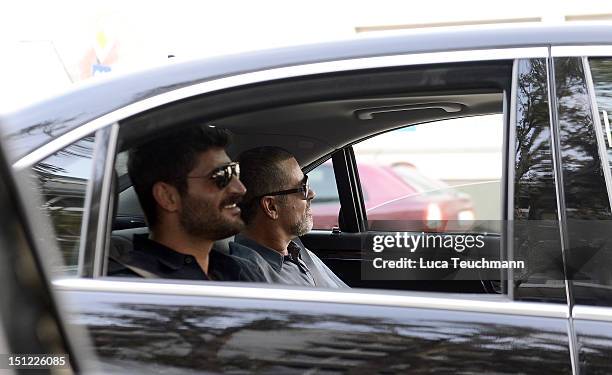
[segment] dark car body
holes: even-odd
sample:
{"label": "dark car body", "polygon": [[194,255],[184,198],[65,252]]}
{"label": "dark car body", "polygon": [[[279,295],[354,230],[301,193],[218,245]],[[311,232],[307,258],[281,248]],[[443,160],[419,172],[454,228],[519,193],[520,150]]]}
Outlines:
{"label": "dark car body", "polygon": [[[439,30],[283,49],[181,63],[99,81],[0,118],[0,126],[15,173],[34,176],[48,208],[32,200],[32,206],[42,207],[53,223],[67,268],[77,272],[73,276],[59,275],[54,282],[73,324],[87,328],[100,361],[107,371],[143,371],[149,373],[325,373],[344,374],[441,373],[610,373],[612,348],[612,296],[610,289],[612,262],[607,224],[612,214],[607,186],[610,179],[589,63],[603,67],[612,53],[612,25],[586,25],[498,27]],[[229,155],[263,144],[282,146],[293,153],[306,173],[331,158],[341,207],[339,229],[319,230],[304,235],[301,240],[353,289],[347,290],[308,289],[290,286],[105,277],[108,255],[121,239],[129,241],[134,231],[147,232],[141,217],[122,209],[122,197],[131,187],[125,169],[125,151],[144,140],[195,121],[228,128],[237,135]],[[367,236],[384,231],[370,228],[352,144],[384,132],[440,119],[503,113],[504,141],[500,198],[502,231],[482,233],[486,249],[531,262],[524,273],[505,272],[496,280],[370,280],[361,276],[363,244]],[[87,185],[74,199],[75,189],[51,189],[56,183],[73,186],[79,177],[66,166],[77,159],[87,166]],[[75,206],[48,211],[63,199]],[[378,114],[369,119],[357,115],[363,109]],[[73,212],[85,213],[75,221]],[[395,111],[400,106],[411,115]]]}

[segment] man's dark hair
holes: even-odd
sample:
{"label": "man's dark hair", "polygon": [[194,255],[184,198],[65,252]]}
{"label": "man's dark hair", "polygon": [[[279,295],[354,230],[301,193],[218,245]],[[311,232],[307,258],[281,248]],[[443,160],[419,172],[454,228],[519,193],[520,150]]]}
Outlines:
{"label": "man's dark hair", "polygon": [[280,190],[287,189],[287,186],[290,182],[287,174],[280,165],[281,162],[295,157],[286,150],[282,148],[273,146],[264,146],[255,148],[245,151],[238,156],[237,160],[240,164],[241,173],[240,178],[247,190],[240,206],[242,211],[242,219],[248,224],[254,217],[258,208],[259,202],[256,198],[262,195]]}
{"label": "man's dark hair", "polygon": [[147,220],[148,225],[153,228],[157,223],[157,205],[152,192],[153,185],[158,182],[163,182],[174,185],[182,196],[187,193],[187,175],[192,171],[196,164],[198,155],[212,148],[226,148],[231,139],[230,134],[223,129],[205,126],[206,127],[193,127],[175,132],[166,136],[160,137],[133,148],[129,150],[128,172]]}

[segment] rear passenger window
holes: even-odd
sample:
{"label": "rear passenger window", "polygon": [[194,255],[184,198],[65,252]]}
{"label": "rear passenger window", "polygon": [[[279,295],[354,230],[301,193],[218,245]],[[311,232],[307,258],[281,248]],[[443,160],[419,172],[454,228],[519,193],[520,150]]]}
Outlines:
{"label": "rear passenger window", "polygon": [[61,150],[38,163],[32,167],[43,201],[42,210],[51,220],[59,248],[64,262],[62,271],[70,275],[76,275],[77,270],[81,233],[88,182],[91,177],[93,165],[94,135],[85,138]]}
{"label": "rear passenger window", "polygon": [[[589,58],[587,65],[581,57],[557,58],[555,68],[558,73],[557,87],[562,146],[572,150],[563,154],[564,181],[566,194],[566,211],[569,242],[568,259],[569,278],[571,282],[575,302],[579,304],[612,306],[612,273],[610,267],[612,263],[612,240],[610,226],[612,215],[611,207],[612,197],[612,176],[610,172],[612,157],[612,135],[610,131],[610,117],[612,113],[612,58]],[[592,87],[590,87],[589,72],[592,80]]]}
{"label": "rear passenger window", "polygon": [[313,229],[331,229],[338,225],[338,216],[340,207],[340,203],[333,166],[331,161],[327,161],[314,169],[308,173],[309,181],[311,188],[316,192],[316,199],[312,200],[311,206],[313,214]]}
{"label": "rear passenger window", "polygon": [[610,127],[610,123],[612,119],[612,59],[590,59],[589,61],[596,99],[596,103],[602,132],[604,136],[602,140],[605,144],[605,148],[607,151],[608,167],[612,166],[610,163],[612,160],[612,135]]}
{"label": "rear passenger window", "polygon": [[[500,182],[502,176],[503,116],[498,114],[439,121],[407,127],[376,136],[354,146],[355,153],[365,204],[369,229],[438,232],[459,231],[499,232],[499,222],[502,218],[501,209],[502,203]],[[392,222],[393,228],[385,227]]]}

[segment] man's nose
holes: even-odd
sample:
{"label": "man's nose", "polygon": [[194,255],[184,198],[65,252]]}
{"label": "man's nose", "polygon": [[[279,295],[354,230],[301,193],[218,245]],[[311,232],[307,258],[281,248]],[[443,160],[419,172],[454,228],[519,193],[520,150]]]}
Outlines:
{"label": "man's nose", "polygon": [[316,197],[316,193],[313,189],[309,189],[307,200],[311,200],[315,198]]}
{"label": "man's nose", "polygon": [[228,186],[230,192],[237,194],[244,195],[246,192],[246,188],[239,179],[240,178],[233,177],[230,182]]}

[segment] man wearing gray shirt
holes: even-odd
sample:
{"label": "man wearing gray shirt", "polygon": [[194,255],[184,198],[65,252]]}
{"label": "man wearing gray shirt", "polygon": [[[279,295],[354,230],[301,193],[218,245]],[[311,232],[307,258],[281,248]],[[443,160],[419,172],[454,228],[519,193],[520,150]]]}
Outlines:
{"label": "man wearing gray shirt", "polygon": [[304,247],[298,237],[307,233],[312,229],[313,221],[310,205],[316,194],[309,186],[307,176],[303,174],[295,158],[287,151],[278,147],[265,146],[256,148],[243,152],[238,158],[241,168],[241,181],[248,190],[240,205],[242,218],[246,226],[230,245],[230,254],[256,263],[262,271],[268,282],[297,285],[337,288],[349,287],[341,280],[313,253]]}

